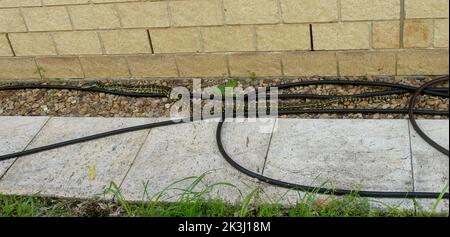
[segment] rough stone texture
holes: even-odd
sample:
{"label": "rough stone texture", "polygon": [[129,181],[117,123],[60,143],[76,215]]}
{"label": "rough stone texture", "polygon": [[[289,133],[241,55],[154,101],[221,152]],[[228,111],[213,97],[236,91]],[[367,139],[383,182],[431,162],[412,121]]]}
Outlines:
{"label": "rough stone texture", "polygon": [[396,68],[396,54],[393,52],[351,52],[349,53],[338,53],[338,57],[339,65],[340,75],[345,76],[377,75],[394,75]]}
{"label": "rough stone texture", "polygon": [[350,49],[368,49],[370,40],[369,23],[365,22],[348,22],[346,23],[318,24],[313,24],[314,49],[319,50],[327,50]]}
{"label": "rough stone texture", "polygon": [[306,53],[292,53],[283,55],[282,59],[284,75],[287,76],[313,76],[317,75],[330,76],[337,76],[337,62],[335,53],[319,52],[321,53],[315,52],[313,53],[310,52]]}
{"label": "rough stone texture", "polygon": [[258,76],[281,76],[281,58],[279,54],[233,54],[229,56],[229,64],[231,76],[241,76],[248,77],[254,73]]}
{"label": "rough stone texture", "polygon": [[55,5],[72,4],[82,4],[89,3],[89,0],[42,0],[44,5]]}
{"label": "rough stone texture", "polygon": [[60,55],[74,55],[97,54],[102,54],[102,49],[99,38],[97,33],[92,31],[79,31],[75,32],[59,32],[53,33],[53,38],[55,42],[57,50]]}
{"label": "rough stone texture", "polygon": [[365,20],[381,20],[400,19],[400,1],[396,0],[361,0],[357,1],[351,0],[341,0],[341,16],[344,21]]}
{"label": "rough stone texture", "polygon": [[13,79],[39,79],[41,78],[37,70],[36,64],[33,58],[25,58],[20,57],[16,58],[0,58],[0,79],[4,79],[8,80]]}
{"label": "rough stone texture", "polygon": [[221,2],[220,0],[199,0],[195,1],[173,1],[169,2],[170,12],[171,10],[172,24],[174,26],[196,26],[215,25],[219,25],[223,24],[223,20]]}
{"label": "rough stone texture", "polygon": [[264,171],[266,176],[296,183],[334,188],[347,188],[363,190],[402,191],[412,191],[413,186],[409,144],[408,125],[406,120],[301,120],[278,119],[278,130],[273,134]]}
{"label": "rough stone texture", "polygon": [[434,50],[432,51],[417,51],[409,52],[407,51],[398,53],[397,62],[397,75],[444,75],[449,73],[449,50]]}
{"label": "rough stone texture", "polygon": [[[173,126],[162,129],[154,129],[149,133],[149,138],[143,147],[121,187],[123,196],[131,200],[142,200],[145,189],[143,184],[147,183],[148,196],[153,196],[175,182],[190,176],[199,176],[208,171],[208,173],[199,188],[219,182],[231,183],[241,190],[244,196],[257,186],[256,182],[248,178],[231,167],[221,156],[215,143],[215,129],[217,124],[213,122],[197,122],[192,124],[185,124]],[[241,124],[225,123],[224,128],[224,143],[225,148],[235,160],[245,167],[256,172],[261,172],[271,133],[258,133],[258,123],[247,123]],[[228,186],[218,185],[210,192],[211,197],[218,197],[233,202],[243,201],[236,189]],[[162,200],[174,200],[179,198],[180,191],[174,190],[168,190]],[[190,179],[174,185],[171,188],[187,188],[195,179]]]}
{"label": "rough stone texture", "polygon": [[440,20],[435,20],[434,40],[434,47],[438,47],[447,48],[449,47],[449,19],[438,19]]}
{"label": "rough stone texture", "polygon": [[[292,55],[296,53],[287,51],[338,51],[330,53],[345,53],[349,50],[356,54],[363,50],[382,52],[393,49],[399,54],[433,55],[435,49],[448,49],[449,40],[448,21],[449,4],[447,0],[405,0],[405,9],[406,17],[403,32],[400,32],[400,0],[196,0],[182,1],[140,0],[0,0],[0,57],[29,56],[42,57],[60,55],[84,56],[88,55],[100,57],[105,54],[114,54],[129,57],[151,54],[177,54],[171,56],[195,57],[197,53],[213,53],[212,58],[227,57],[235,52],[272,53],[280,53],[286,60],[286,70],[282,66],[283,75],[295,76],[314,75],[322,76],[339,75],[339,70],[332,69],[334,62],[328,66],[318,65],[316,69],[299,68]],[[446,59],[437,62],[422,57],[416,62],[408,62],[420,69],[407,68],[407,73],[431,72],[432,75],[449,71],[442,68],[449,63]],[[168,77],[179,74],[174,72],[171,60],[166,64],[157,63],[148,67],[163,71],[141,74]],[[356,70],[358,75],[378,74],[377,69],[369,65]],[[202,72],[198,71],[202,66],[195,66],[196,75],[216,75],[222,63],[213,69]],[[302,62],[309,68],[324,56],[318,54],[314,56],[306,56],[313,62]],[[398,63],[400,69],[390,76],[405,74],[404,57]],[[122,73],[116,74],[117,70],[111,69],[110,78],[122,78]],[[103,67],[105,71],[100,74],[98,78],[107,78],[107,68]],[[13,50],[10,49],[6,36],[11,39]],[[312,43],[310,38],[309,25],[312,25]],[[227,73],[232,69],[227,65]],[[421,52],[423,48],[430,52]],[[13,78],[22,78],[19,74]],[[215,53],[223,53],[219,57]]]}
{"label": "rough stone texture", "polygon": [[20,13],[19,9],[0,9],[0,32],[22,32],[26,31],[26,27],[23,19]]}
{"label": "rough stone texture", "polygon": [[[414,183],[415,191],[432,192],[442,192],[445,186],[449,181],[449,157],[441,153],[424,141],[415,131],[412,127],[410,129],[413,165],[414,169]],[[418,124],[427,135],[432,139],[447,149],[449,148],[449,121],[447,120],[436,121],[424,120],[418,120]],[[420,199],[419,202],[425,210],[418,210],[421,211],[430,211],[437,200],[425,201]],[[449,206],[448,199],[439,206],[437,211],[445,211],[448,213]]]}
{"label": "rough stone texture", "polygon": [[[283,76],[335,76],[394,75],[441,75],[448,74],[448,49],[442,49],[434,50],[400,51],[399,52],[359,51],[337,52],[340,56],[339,60],[340,74],[337,73],[337,61],[335,52],[286,52],[234,53],[218,53],[170,55],[161,54],[155,55],[125,55],[125,57],[136,58],[133,62],[134,66],[130,66],[136,77],[178,77],[177,65],[182,77],[209,76],[215,77],[228,75],[228,71],[238,71],[237,75],[249,76],[248,72],[256,72],[256,76],[271,75],[281,75],[279,67],[274,56],[282,57]],[[91,74],[89,65],[82,71],[90,78],[123,78],[125,65],[105,64],[107,60],[99,63],[105,65],[101,67],[93,66],[97,72]],[[7,68],[3,75],[10,75],[6,79],[13,79],[30,78],[27,73],[22,73],[19,64],[12,69]],[[257,61],[247,60],[245,64],[236,63],[232,65],[226,63],[225,57],[233,57],[237,55],[248,55],[244,59],[252,55],[259,55],[258,57],[252,56]],[[180,58],[178,65],[174,63],[173,58]],[[5,43],[5,51],[9,53],[9,45]],[[15,57],[3,57],[5,62]],[[41,56],[40,60],[47,58],[51,60],[53,56],[45,57]],[[7,72],[17,72],[16,76]],[[81,78],[82,73],[78,73],[77,78]],[[104,57],[99,55],[91,55],[95,57]],[[397,53],[397,61],[393,55]],[[35,65],[32,70],[36,72]],[[395,64],[398,66],[396,71]]]}
{"label": "rough stone texture", "polygon": [[[6,194],[10,193],[19,194],[36,194],[65,197],[91,198],[102,194],[105,188],[112,182],[120,184],[148,134],[148,130],[131,133],[97,140],[28,156],[17,160],[0,182],[0,192]],[[116,118],[112,119],[72,118],[52,118],[28,147],[31,148],[71,139],[133,125],[139,125],[152,121],[148,119],[125,119]]]}
{"label": "rough stone texture", "polygon": [[100,32],[100,36],[107,54],[124,54],[147,53],[151,53],[150,43],[148,37],[146,30],[115,30],[113,31],[104,31]]}
{"label": "rough stone texture", "polygon": [[[296,183],[337,188],[355,188],[361,190],[406,191],[410,190],[440,192],[448,178],[448,158],[433,149],[409,128],[407,120],[341,120],[271,119],[265,122],[225,123],[222,136],[225,150],[242,166],[254,172]],[[23,157],[15,161],[0,162],[0,177],[9,169],[0,180],[0,194],[38,194],[48,196],[90,198],[102,195],[105,188],[112,182],[120,186],[125,199],[137,201],[148,198],[142,195],[153,196],[175,182],[193,176],[207,175],[196,190],[221,182],[233,184],[242,191],[244,196],[257,187],[263,188],[258,200],[293,205],[306,193],[287,190],[257,182],[232,168],[221,156],[215,143],[215,132],[217,124],[211,120],[141,131],[111,137]],[[0,155],[119,128],[159,121],[167,119],[78,118],[15,117],[0,117]],[[448,148],[448,120],[434,121],[419,120],[419,124],[427,134]],[[242,202],[243,198],[235,188],[219,184],[209,193],[210,197],[219,198],[232,202]],[[414,209],[412,200],[396,199],[371,199],[371,207],[387,209],[386,205],[404,209]],[[190,178],[175,184],[162,196],[162,201],[176,201],[181,191],[174,188],[187,188],[196,178]],[[416,211],[431,211],[436,200],[416,200],[422,206]],[[448,213],[448,201],[444,201],[435,211]],[[327,195],[318,195],[320,201],[327,201]]]}
{"label": "rough stone texture", "polygon": [[51,36],[49,33],[14,33],[9,35],[10,41],[11,39],[11,44],[17,56],[23,56],[44,55],[55,55],[57,54],[55,45]]}
{"label": "rough stone texture", "polygon": [[310,38],[309,25],[305,24],[299,25],[283,25],[281,26],[277,25],[273,26],[269,25],[265,26],[259,26],[256,28],[257,46],[257,51],[269,51],[292,50],[310,50]]}
{"label": "rough stone texture", "polygon": [[200,33],[198,29],[194,28],[168,28],[166,29],[153,29],[149,30],[152,41],[153,48],[155,53],[169,53],[192,52],[201,52],[200,37]]}
{"label": "rough stone texture", "polygon": [[254,33],[252,28],[248,26],[234,26],[232,27],[210,27],[201,29],[201,32],[203,40],[203,45],[205,52],[244,51],[252,51],[256,50],[256,45],[254,45]]}
{"label": "rough stone texture", "polygon": [[[264,174],[268,175],[267,171],[272,170],[274,174],[285,167],[289,167],[290,174],[284,174],[285,180],[303,184],[310,182],[321,185],[320,176],[333,176],[337,180],[343,180],[351,188],[365,188],[351,182],[365,176],[378,177],[373,171],[384,173],[389,173],[391,169],[395,171],[399,167],[403,167],[398,174],[403,174],[403,183],[396,181],[400,190],[407,188],[412,190],[412,174],[404,171],[410,167],[409,150],[408,122],[404,120],[385,120],[374,122],[370,120],[361,121],[355,124],[348,120],[335,120],[331,121],[323,120],[299,120],[279,119],[278,131],[274,133]],[[306,193],[272,186],[264,185],[261,200],[274,203],[295,206],[299,199],[305,197]],[[415,210],[413,200],[397,199],[379,199],[369,198],[371,207],[378,209],[386,209],[390,207],[400,209]],[[333,149],[342,149],[359,154],[353,159],[344,159],[335,161],[333,157],[322,162],[312,159],[308,160],[308,157],[315,158],[319,154],[326,152],[333,156]],[[361,161],[365,156],[359,151],[367,146],[379,152],[383,150],[383,158],[370,157],[368,162]],[[315,138],[317,131],[311,132],[302,128],[316,125],[310,130],[317,129],[321,131],[329,128],[326,124],[337,123],[346,123],[346,125],[336,124],[327,132],[334,135],[324,134],[327,139]],[[358,140],[358,134],[363,134],[368,137],[373,137],[372,133],[368,135],[366,131],[380,132],[380,128],[384,129],[380,133],[388,131],[386,137],[376,135],[374,140]],[[369,188],[374,184],[391,188],[397,189],[390,185],[390,181],[383,177],[385,182],[378,184],[377,179],[364,181]],[[391,142],[390,147],[401,144],[402,148],[392,150],[379,148],[393,139],[401,142]],[[284,161],[278,162],[276,167],[272,167],[271,159],[280,159],[279,155],[284,153],[287,155],[280,158]],[[330,198],[325,195],[316,195],[320,201],[326,202]],[[351,135],[350,139],[338,137],[340,134]],[[356,125],[360,127],[365,127],[364,131],[355,131]],[[332,183],[334,188],[342,187],[342,183]],[[395,165],[387,170],[384,162],[388,162],[390,167],[393,163]],[[350,169],[350,172],[343,172],[339,170],[341,165],[346,170]],[[392,157],[386,151],[398,154]],[[358,168],[345,168],[356,164]],[[311,155],[310,149],[318,152]],[[372,165],[380,166],[373,170]],[[384,157],[389,157],[390,161],[386,161]],[[427,203],[426,199],[418,202]],[[315,166],[316,162],[323,166]],[[301,171],[294,170],[296,166]],[[377,129],[367,128],[372,126]],[[347,126],[355,126],[355,128],[351,128]],[[313,171],[318,167],[319,171]],[[310,143],[314,144],[311,149]],[[299,157],[298,161],[293,159]],[[281,146],[286,146],[284,150]],[[329,148],[332,152],[327,152]],[[282,162],[291,162],[286,164]],[[362,177],[355,178],[359,175]],[[348,142],[352,140],[356,142]]]}
{"label": "rough stone texture", "polygon": [[129,78],[130,76],[129,70],[127,64],[126,58],[119,56],[92,56],[90,57],[80,57],[80,61],[84,72],[85,73],[85,77],[90,78]]}
{"label": "rough stone texture", "polygon": [[[270,177],[282,178],[286,181],[303,184],[308,184],[336,188],[354,188],[362,190],[377,190],[405,191],[412,190],[412,177],[410,171],[408,126],[406,121],[399,120],[395,121],[389,120],[379,121],[367,120],[359,121],[355,124],[348,120],[299,120],[279,119],[279,128],[273,135],[264,174]],[[305,197],[305,193],[271,186],[264,186],[261,200],[276,203],[281,203],[287,205],[295,205],[299,199]],[[403,209],[414,210],[413,200],[395,199],[378,199],[370,198],[370,204],[372,208],[385,209],[392,207]],[[330,198],[325,195],[317,195],[318,199],[325,202]],[[390,143],[390,147],[400,144],[400,149],[381,148]],[[385,137],[371,134],[385,131],[388,133]],[[345,150],[350,153],[344,156],[340,151],[335,155],[334,150]],[[324,134],[325,139],[316,137],[323,131],[329,134]],[[368,149],[370,155],[364,155],[364,149]],[[382,158],[372,154],[372,148]],[[356,130],[362,128],[364,126],[364,131]],[[371,129],[367,127],[374,127],[377,129]],[[371,132],[368,136],[366,131]],[[397,141],[391,143],[392,139]],[[325,131],[330,128],[331,131]],[[368,137],[373,139],[364,139]]]}
{"label": "rough stone texture", "polygon": [[119,18],[117,13],[114,9],[113,5],[82,5],[78,6],[73,6],[67,7],[72,20],[75,29],[103,29],[120,28],[120,23]]}
{"label": "rough stone texture", "polygon": [[444,215],[448,215],[449,213],[449,200],[442,200],[438,201],[433,199],[420,199],[422,200],[417,200],[416,210],[417,212],[426,213],[424,214],[428,215],[431,213],[442,216]]}
{"label": "rough stone texture", "polygon": [[[91,0],[91,2],[96,3],[105,3],[120,2],[124,2],[124,0]],[[128,2],[138,1],[140,0],[125,0]],[[151,0],[153,1],[155,0]]]}
{"label": "rough stone texture", "polygon": [[167,2],[142,2],[140,3],[129,3],[117,4],[116,7],[122,22],[123,27],[127,28],[144,27],[169,27],[169,18],[167,6]]}
{"label": "rough stone texture", "polygon": [[69,16],[67,11],[65,7],[50,7],[46,8],[27,8],[21,9],[26,23],[30,31],[44,31],[67,30],[71,30],[72,28]]}
{"label": "rough stone texture", "polygon": [[176,56],[177,65],[179,70],[180,76],[183,77],[208,76],[215,77],[224,76],[228,75],[227,66],[226,60],[224,55],[193,55],[191,56]]}
{"label": "rough stone texture", "polygon": [[449,18],[449,5],[448,0],[429,0],[425,1],[421,0],[405,0],[405,10],[406,18],[438,18],[436,17]]}
{"label": "rough stone texture", "polygon": [[[0,116],[0,155],[8,154],[21,151],[25,149],[39,131],[44,125],[49,118],[47,117],[18,117],[14,116],[8,117]],[[0,179],[14,162],[16,159],[11,159],[4,161],[0,161]]]}
{"label": "rough stone texture", "polygon": [[430,47],[431,43],[431,39],[433,28],[432,21],[428,20],[413,20],[409,21],[405,21],[404,30],[404,47],[409,48],[425,48]]}
{"label": "rough stone texture", "polygon": [[384,21],[382,22],[373,22],[372,27],[372,47],[376,49],[380,49],[399,48],[400,46],[400,21]]}
{"label": "rough stone texture", "polygon": [[143,55],[139,56],[131,56],[127,58],[130,69],[131,75],[138,78],[153,77],[177,77],[178,75],[177,69],[174,56],[170,55]]}
{"label": "rough stone texture", "polygon": [[41,0],[0,0],[0,7],[17,7],[34,6],[41,6]]}
{"label": "rough stone texture", "polygon": [[10,46],[6,36],[5,34],[0,34],[0,56],[13,56],[13,53]]}
{"label": "rough stone texture", "polygon": [[44,58],[36,58],[36,62],[39,68],[39,72],[40,72],[43,78],[83,78],[84,76],[82,68],[78,58],[76,57],[48,57]]}
{"label": "rough stone texture", "polygon": [[300,1],[296,0],[281,0],[281,6],[283,14],[283,21],[287,23],[292,23],[315,22],[333,22],[338,20],[338,7],[337,0],[304,0]]}
{"label": "rough stone texture", "polygon": [[[48,90],[37,90],[9,91],[0,91],[0,115],[9,116],[52,116],[95,117],[168,117],[171,109],[166,107],[169,101],[165,98],[134,98],[102,93],[94,93],[71,90]],[[303,77],[288,77],[260,78],[254,79],[253,75],[239,78],[221,75],[217,77],[206,78],[190,77],[158,78],[109,79],[83,79],[75,81],[54,79],[48,80],[33,80],[36,84],[47,83],[66,84],[83,87],[95,84],[114,87],[126,85],[135,87],[162,86],[167,86],[172,88],[181,86],[191,89],[193,85],[193,80],[201,80],[203,87],[210,87],[226,83],[229,79],[236,79],[240,88],[255,88],[284,83],[295,83],[307,80],[328,79],[382,81],[396,82],[413,86],[420,86],[426,81],[432,80],[433,76],[422,76],[418,77],[402,76],[395,77],[389,76],[380,77],[376,76],[323,77],[319,76]],[[289,93],[298,93],[344,95],[357,94],[380,89],[375,87],[353,86],[320,85],[307,87],[286,89],[282,91]],[[338,108],[388,108],[392,109],[402,107],[407,104],[411,96],[407,94],[401,96],[385,97],[368,102],[363,100],[341,102],[330,106]],[[294,118],[335,119],[407,119],[407,114],[331,114],[312,114],[282,115],[282,117]],[[431,109],[448,109],[449,100],[436,97],[428,97],[427,100],[421,100],[418,106]],[[447,116],[417,115],[421,119],[447,119]],[[292,100],[279,103],[284,106],[294,103],[304,103],[306,100]],[[21,80],[1,81],[0,85],[10,85]],[[72,98],[77,98],[74,104]],[[30,79],[23,82],[30,82]]]}
{"label": "rough stone texture", "polygon": [[227,24],[259,24],[276,23],[280,22],[280,18],[278,12],[277,1],[275,0],[223,0],[225,15],[225,20]]}

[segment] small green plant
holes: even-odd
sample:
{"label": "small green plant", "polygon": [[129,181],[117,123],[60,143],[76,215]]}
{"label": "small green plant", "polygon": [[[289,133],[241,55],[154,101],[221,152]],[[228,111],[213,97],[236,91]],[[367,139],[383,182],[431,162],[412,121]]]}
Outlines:
{"label": "small green plant", "polygon": [[432,206],[430,211],[425,208],[422,204],[415,199],[413,200],[415,208],[416,208],[419,216],[429,217],[438,215],[441,214],[437,212],[440,203],[441,204],[442,203],[445,193],[448,192],[449,188],[449,183],[448,181],[442,190],[438,198],[437,198]]}
{"label": "small green plant", "polygon": [[[206,180],[209,171],[199,176],[192,176],[181,179],[170,184],[162,190],[155,193],[150,190],[148,181],[144,183],[144,191],[141,202],[129,202],[121,191],[118,185],[111,183],[106,189],[102,200],[92,199],[88,200],[62,199],[40,197],[36,195],[28,196],[0,195],[0,216],[14,217],[19,216],[120,216],[143,217],[279,217],[395,217],[416,216],[431,217],[444,215],[436,211],[448,187],[448,183],[432,208],[431,213],[417,207],[421,211],[403,210],[399,206],[390,206],[379,201],[361,197],[356,193],[340,197],[336,196],[319,194],[317,189],[310,192],[300,192],[293,190],[287,190],[279,197],[274,200],[270,198],[272,194],[265,193],[264,189],[248,187],[249,193],[245,195],[233,184],[226,182],[219,182],[211,183]],[[229,188],[236,191],[240,200],[234,204],[214,198],[220,196],[219,188]],[[382,203],[385,208],[379,209],[371,207],[372,203]],[[286,201],[290,198],[295,198],[296,202],[286,206]],[[113,200],[109,199],[108,193],[114,196]]]}
{"label": "small green plant", "polygon": [[227,82],[223,84],[217,86],[218,92],[219,93],[223,96],[225,95],[225,88],[231,88],[233,89],[237,87],[238,85],[238,81],[236,79],[232,79],[232,80],[225,81]]}
{"label": "small green plant", "polygon": [[253,81],[255,81],[257,78],[257,76],[255,72],[251,71],[247,72],[249,73],[249,79]]}
{"label": "small green plant", "polygon": [[254,200],[255,197],[258,196],[259,192],[260,192],[260,188],[255,188],[246,196],[240,210],[239,215],[241,217],[246,217],[248,213],[250,204],[252,200]]}
{"label": "small green plant", "polygon": [[36,216],[37,214],[37,208],[36,208],[39,204],[39,199],[33,196],[27,197],[4,196],[1,196],[0,199],[1,208],[0,209],[0,216],[9,216],[13,217],[24,216]]}

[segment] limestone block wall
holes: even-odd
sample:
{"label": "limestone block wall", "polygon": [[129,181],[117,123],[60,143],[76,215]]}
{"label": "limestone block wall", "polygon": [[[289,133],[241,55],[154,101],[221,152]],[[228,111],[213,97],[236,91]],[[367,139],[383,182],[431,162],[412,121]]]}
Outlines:
{"label": "limestone block wall", "polygon": [[449,0],[443,0],[158,0],[0,0],[0,79],[97,78],[137,78],[246,76],[253,74],[266,77],[297,76],[433,75],[449,74]]}

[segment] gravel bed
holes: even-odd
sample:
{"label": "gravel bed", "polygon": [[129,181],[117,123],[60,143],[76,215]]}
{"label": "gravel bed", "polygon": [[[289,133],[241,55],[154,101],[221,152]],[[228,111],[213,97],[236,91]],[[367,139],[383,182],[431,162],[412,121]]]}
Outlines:
{"label": "gravel bed", "polygon": [[[35,90],[0,91],[0,116],[10,116],[14,115],[27,116],[59,116],[82,117],[170,117],[170,101],[166,98],[133,98],[102,93],[60,90],[46,90],[34,89]],[[192,80],[170,79],[156,79],[154,80],[130,80],[122,81],[114,80],[90,81],[86,80],[72,81],[42,81],[38,83],[57,84],[84,85],[101,84],[106,86],[129,85],[135,86],[158,85],[170,87],[183,86],[192,89]],[[410,97],[410,93],[405,95],[372,100],[366,100],[355,102],[348,101],[330,104],[325,108],[405,108]],[[280,91],[280,93],[309,93],[314,94],[349,95],[388,88],[352,86],[320,85],[289,89]],[[302,114],[298,115],[281,116],[281,117],[322,118],[358,118],[371,119],[394,118],[406,118],[406,115],[379,114],[347,114],[343,115],[333,114]],[[302,80],[316,80],[325,78],[314,77],[310,78],[257,79],[251,78],[237,80],[239,85],[245,88],[251,86],[256,87],[274,84],[294,82]],[[353,77],[346,77],[339,80],[360,80],[394,82],[398,82],[409,85],[418,86],[431,79],[427,77],[418,78],[388,77],[383,78]],[[420,108],[448,110],[450,100],[431,96],[423,96],[419,104]],[[202,88],[223,83],[228,79],[203,79]],[[315,102],[315,100],[298,99],[280,102],[281,105],[296,105],[308,102]],[[447,116],[419,116],[420,118],[437,119],[447,119]],[[0,82],[0,85],[8,85],[25,82]]]}

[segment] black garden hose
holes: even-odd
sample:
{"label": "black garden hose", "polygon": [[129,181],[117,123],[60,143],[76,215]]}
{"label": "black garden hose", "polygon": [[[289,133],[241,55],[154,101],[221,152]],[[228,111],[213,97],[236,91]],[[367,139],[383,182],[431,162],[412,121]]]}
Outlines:
{"label": "black garden hose", "polygon": [[167,126],[177,124],[176,121],[169,120],[165,121],[135,126],[119,129],[101,133],[96,134],[80,138],[70,140],[49,145],[39,147],[10,154],[0,156],[0,161],[8,160],[9,159],[18,158],[24,156],[38,153],[54,149],[76,144],[78,144],[90,141],[108,137],[116,135],[138,131],[148,129],[159,127]]}
{"label": "black garden hose", "polygon": [[[270,86],[272,87],[276,87],[279,89],[283,89],[301,86],[318,85],[351,85],[366,86],[387,87],[399,89],[406,90],[410,92],[416,92],[418,88],[413,86],[406,85],[397,83],[393,83],[373,81],[365,81],[343,80],[319,80],[315,81],[303,81],[291,83],[287,83]],[[448,88],[445,88],[447,91],[439,89],[434,88],[430,89],[423,90],[424,94],[432,95],[447,98],[449,97]],[[267,90],[271,89],[267,86]],[[446,76],[442,78],[449,78]]]}
{"label": "black garden hose", "polygon": [[427,135],[426,135],[417,123],[415,117],[416,112],[415,112],[414,108],[419,99],[421,92],[425,90],[429,87],[449,80],[449,78],[447,77],[442,77],[426,83],[424,84],[419,88],[417,90],[411,98],[409,104],[408,113],[410,122],[417,134],[429,144],[437,150],[446,155],[449,156],[449,150],[440,145],[433,140]]}
{"label": "black garden hose", "polygon": [[[315,81],[303,81],[292,83],[279,84],[266,87],[269,91],[271,87],[275,87],[279,89],[285,89],[295,87],[314,85],[350,85],[371,86],[397,88],[395,90],[390,90],[369,92],[353,95],[356,97],[366,97],[409,93],[414,92],[418,89],[417,87],[394,83],[367,81],[343,80],[317,80]],[[143,93],[128,91],[126,89],[122,90],[114,90],[94,85],[90,86],[56,85],[47,84],[19,84],[13,85],[0,86],[0,91],[7,91],[31,89],[47,89],[70,90],[105,93],[109,94],[132,97],[167,97],[167,94],[158,92],[159,93]],[[285,99],[294,98],[319,99],[329,99],[339,97],[336,95],[324,95],[289,93],[291,94],[281,94],[277,97],[280,99],[287,98]],[[429,88],[423,90],[422,93],[425,94],[449,98],[448,92],[449,88]],[[191,93],[191,98],[200,98],[200,95]],[[250,95],[246,95],[247,98]]]}
{"label": "black garden hose", "polygon": [[[99,139],[121,134],[143,130],[148,129],[173,125],[183,123],[187,121],[193,121],[192,116],[191,118],[177,121],[173,120],[169,120],[141,125],[124,128],[101,133],[57,143],[22,151],[4,155],[0,155],[0,161],[4,161],[10,159],[17,158],[50,150],[67,146],[86,142]],[[308,113],[314,113],[318,114],[323,113],[377,113],[400,114],[404,114],[408,111],[404,109],[332,109],[306,109],[304,110],[290,110],[277,112],[280,115]],[[413,113],[425,115],[448,115],[448,111],[442,111],[442,112],[430,110],[417,110]],[[217,117],[211,116],[209,117],[203,117],[203,119],[219,118]],[[243,116],[249,116],[249,113],[244,113]]]}
{"label": "black garden hose", "polygon": [[[237,163],[228,155],[223,146],[221,138],[224,119],[218,125],[216,135],[217,144],[220,152],[226,161],[233,167],[239,171],[251,177],[276,186],[303,191],[312,191],[325,194],[342,195],[356,193],[363,197],[386,198],[435,198],[439,197],[440,193],[426,192],[388,192],[366,191],[360,191],[340,189],[327,189],[290,183],[270,178],[251,171],[243,167]],[[42,152],[71,145],[82,143],[94,140],[116,135],[148,129],[167,126],[183,123],[185,121],[175,121],[169,120],[165,121],[159,122],[125,128],[97,134],[81,138],[66,141],[49,145],[14,153],[0,156],[0,161],[11,159]],[[353,109],[341,110],[319,109],[315,110],[281,111],[279,115],[287,114],[310,113],[351,113]],[[385,111],[382,109],[373,111],[367,110],[363,111],[359,110],[353,111],[357,113],[365,112],[382,113],[405,113],[405,110],[391,110]],[[436,114],[432,111],[418,111],[422,114]],[[446,193],[443,198],[447,199],[449,198],[448,193]]]}
{"label": "black garden hose", "polygon": [[123,96],[134,97],[166,97],[165,93],[141,93],[124,91],[116,90],[110,90],[104,87],[92,86],[83,87],[83,86],[62,85],[36,84],[23,84],[21,85],[14,85],[0,86],[0,91],[11,91],[15,90],[34,89],[46,89],[69,90],[84,91],[91,92],[95,92],[104,93]]}
{"label": "black garden hose", "polygon": [[[383,198],[416,198],[420,199],[427,198],[437,198],[442,194],[433,192],[393,192],[371,191],[358,191],[346,189],[331,189],[304,185],[287,182],[271,178],[257,173],[249,170],[237,163],[226,151],[223,146],[222,139],[222,134],[224,119],[219,122],[216,132],[216,140],[220,153],[229,164],[240,172],[252,178],[258,179],[260,181],[276,186],[289,189],[292,189],[305,192],[316,192],[322,194],[329,194],[341,196],[341,195],[356,194],[362,197]],[[449,200],[449,194],[445,193],[442,197]]]}
{"label": "black garden hose", "polygon": [[[404,93],[403,90],[410,92],[416,92],[410,104],[409,109],[316,109],[294,110],[280,110],[277,114],[324,113],[396,113],[405,114],[409,112],[410,116],[416,114],[441,115],[448,115],[449,111],[423,110],[417,110],[413,109],[417,97],[422,94],[426,94],[448,98],[448,88],[427,88],[430,86],[443,81],[448,80],[448,76],[430,82],[419,88],[399,84],[379,82],[355,81],[342,81],[338,80],[328,81],[307,81],[287,84],[275,85],[280,89],[300,86],[313,85],[333,84],[344,85],[363,85],[389,87],[398,89],[397,93]],[[228,163],[241,172],[249,176],[270,184],[281,187],[303,191],[312,191],[325,194],[344,195],[354,193],[364,197],[387,198],[437,198],[442,194],[433,192],[392,192],[370,191],[359,191],[343,189],[329,189],[290,183],[270,178],[251,171],[243,167],[237,163],[228,155],[223,146],[222,141],[222,130],[225,119],[224,114],[217,127],[216,138],[217,144],[220,152]],[[120,134],[158,127],[168,126],[191,121],[192,118],[178,122],[171,120],[124,128],[85,137],[62,142],[19,152],[0,156],[0,161],[16,158],[66,146],[85,142]],[[67,89],[67,86],[52,86],[46,85],[45,89]],[[84,88],[82,90],[103,92],[108,93],[117,93],[106,90],[88,89]],[[134,92],[120,92],[127,96],[137,96]],[[12,90],[20,87],[9,86],[11,87],[0,87],[0,90],[10,89]],[[244,114],[234,114],[234,116],[247,116],[251,114],[246,113]],[[449,199],[448,193],[445,193],[442,198]],[[375,92],[372,94],[383,93],[392,93],[385,91],[383,92]],[[74,91],[80,88],[75,86]],[[432,141],[430,138],[427,142]],[[213,117],[203,118],[208,119]]]}

